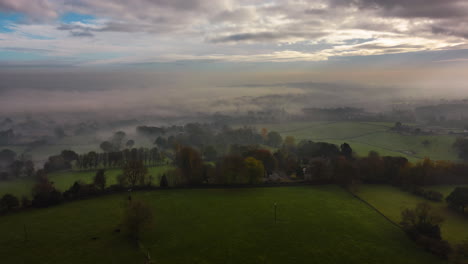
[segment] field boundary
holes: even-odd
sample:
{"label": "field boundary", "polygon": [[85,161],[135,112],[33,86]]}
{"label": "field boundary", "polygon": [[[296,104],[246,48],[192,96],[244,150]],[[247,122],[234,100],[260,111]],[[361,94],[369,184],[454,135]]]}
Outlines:
{"label": "field boundary", "polygon": [[376,212],[389,222],[401,230],[404,231],[403,227],[397,223],[392,220],[375,207],[371,204],[365,200],[360,197],[356,194],[348,190],[349,193],[355,198],[366,205],[370,208]]}

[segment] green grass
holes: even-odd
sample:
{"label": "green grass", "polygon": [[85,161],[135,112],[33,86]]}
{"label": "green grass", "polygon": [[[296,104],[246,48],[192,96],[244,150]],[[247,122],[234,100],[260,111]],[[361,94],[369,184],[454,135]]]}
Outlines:
{"label": "green grass", "polygon": [[[458,157],[456,152],[452,147],[456,137],[449,135],[434,135],[428,136],[404,135],[389,131],[394,123],[378,122],[290,122],[292,123],[272,124],[260,124],[256,126],[259,129],[266,128],[272,131],[278,131],[284,136],[294,136],[298,141],[304,139],[333,143],[339,145],[344,142],[348,142],[356,153],[361,156],[366,156],[370,150],[378,151],[381,155],[398,156],[404,156],[413,162],[418,161],[425,157],[429,157],[436,160],[446,160],[457,161]],[[426,139],[431,143],[426,147],[421,143]]]}
{"label": "green grass", "polygon": [[[77,181],[81,181],[85,183],[92,183],[96,171],[65,171],[61,172],[51,173],[48,175],[50,180],[53,181],[56,188],[61,191],[65,191]],[[24,196],[31,196],[31,190],[35,183],[34,179],[30,178],[25,178],[23,179],[19,179],[7,181],[0,181],[0,196],[10,193],[19,197]],[[168,165],[163,166],[149,167],[147,172],[154,177],[155,185],[159,185],[159,176],[173,167]],[[106,182],[107,186],[117,183],[117,176],[122,173],[121,169],[108,169],[106,172]]]}
{"label": "green grass", "polygon": [[[361,202],[336,186],[316,186],[310,187],[172,190],[133,193],[135,199],[141,199],[149,203],[154,211],[155,219],[154,228],[144,233],[142,240],[144,247],[148,248],[154,261],[159,264],[214,263],[319,263],[323,264],[332,263],[379,263],[383,264],[406,263],[444,263],[409,240],[403,232]],[[118,226],[127,193],[69,203],[55,207],[32,210],[0,217],[0,255],[3,263],[143,263],[143,253],[126,240],[124,235],[112,232]],[[276,201],[278,205],[278,223],[274,222],[273,205]],[[24,242],[24,226],[28,235],[28,242]],[[92,236],[100,239],[91,240]]]}
{"label": "green grass", "polygon": [[[420,197],[403,191],[392,186],[380,185],[364,185],[359,187],[358,196],[359,196],[371,204],[384,214],[395,222],[399,223],[401,220],[401,211],[406,208],[414,208],[418,203],[427,202],[431,204],[435,211],[445,219],[441,228],[443,238],[454,244],[462,241],[468,238],[468,217],[462,215],[448,208],[446,202],[430,202]],[[440,188],[434,187],[427,188],[433,190],[441,190],[445,194],[450,193],[450,189],[455,187],[441,186]]]}

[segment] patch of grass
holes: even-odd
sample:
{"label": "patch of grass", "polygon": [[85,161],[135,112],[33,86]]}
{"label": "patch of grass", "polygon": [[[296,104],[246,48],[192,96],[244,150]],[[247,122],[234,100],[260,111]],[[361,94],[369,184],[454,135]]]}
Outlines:
{"label": "patch of grass", "polygon": [[[155,263],[167,264],[206,263],[340,263],[389,263],[423,263],[427,264],[444,263],[409,240],[404,233],[367,206],[336,186],[315,186],[311,187],[169,190],[133,193],[134,198],[146,201],[154,210],[155,221],[154,228],[144,233],[142,243],[149,251]],[[112,232],[118,226],[127,193],[68,203],[60,206],[23,212],[0,217],[0,255],[4,263],[143,263],[144,253],[125,239],[123,235]],[[273,207],[275,201],[278,205],[278,220],[275,225]],[[28,242],[24,242],[24,226],[28,234]]]}
{"label": "patch of grass", "polygon": [[[441,227],[442,237],[452,243],[458,243],[468,238],[468,217],[462,215],[448,208],[446,202],[432,202],[420,197],[403,191],[395,187],[383,185],[364,185],[359,187],[358,196],[370,203],[385,215],[398,224],[401,220],[401,211],[406,208],[413,208],[419,203],[424,202],[428,202],[435,210],[439,214],[445,219]],[[444,195],[446,194],[448,189],[454,187],[443,186],[440,188],[433,187],[427,188],[433,190],[443,190]]]}
{"label": "patch of grass", "polygon": [[[456,137],[451,135],[430,135],[432,136],[404,135],[389,131],[394,123],[380,122],[290,122],[292,123],[270,124],[260,124],[255,126],[259,129],[264,128],[271,130],[280,132],[283,136],[294,136],[298,141],[304,139],[327,142],[340,145],[344,142],[348,142],[356,153],[361,156],[366,156],[372,150],[379,152],[381,155],[398,156],[402,156],[413,162],[418,161],[425,157],[429,157],[435,160],[446,160],[457,161],[458,157],[457,153],[452,147]],[[430,143],[426,146],[422,143],[426,140]]]}
{"label": "patch of grass", "polygon": [[[65,171],[61,172],[51,173],[48,175],[50,180],[54,182],[55,187],[62,192],[66,190],[70,187],[77,181],[81,181],[85,183],[92,183],[94,177],[97,171]],[[31,196],[31,190],[35,183],[33,178],[26,178],[22,179],[18,179],[7,181],[0,181],[0,196],[10,193],[19,197],[24,196]],[[172,166],[168,165],[163,166],[149,167],[148,170],[149,175],[152,175],[154,179],[153,185],[159,185],[159,176],[165,172],[173,168]],[[108,169],[106,172],[106,185],[109,186],[117,183],[117,176],[122,173],[122,169]]]}

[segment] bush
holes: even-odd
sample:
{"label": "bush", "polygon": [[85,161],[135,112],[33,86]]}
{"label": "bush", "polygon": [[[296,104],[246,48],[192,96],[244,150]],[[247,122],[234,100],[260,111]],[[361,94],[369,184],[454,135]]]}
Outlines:
{"label": "bush", "polygon": [[431,201],[440,202],[443,200],[443,194],[439,192],[431,190],[426,190],[420,187],[414,186],[416,187],[410,187],[406,186],[408,187],[403,187],[403,190],[410,191],[412,194],[423,197],[424,198]]}
{"label": "bush", "polygon": [[124,213],[122,223],[125,230],[130,239],[134,240],[137,243],[143,231],[150,228],[153,220],[153,216],[151,208],[145,203],[141,201],[133,201],[129,200],[129,204]]}
{"label": "bush", "polygon": [[440,240],[424,236],[420,236],[416,241],[418,244],[422,245],[425,249],[434,254],[442,258],[447,259],[450,254],[452,250],[450,245],[447,241],[443,240]]}
{"label": "bush", "polygon": [[14,209],[19,207],[20,204],[18,198],[10,194],[5,194],[0,200],[0,211],[10,211]]}
{"label": "bush", "polygon": [[62,195],[58,190],[54,189],[52,191],[48,192],[43,192],[35,194],[33,199],[32,202],[32,206],[35,207],[46,207],[54,205],[61,203],[63,199]]}
{"label": "bush", "polygon": [[454,247],[453,253],[450,260],[451,260],[452,263],[459,264],[467,264],[468,262],[468,240],[466,240],[459,244]]}
{"label": "bush", "polygon": [[32,203],[31,198],[30,200],[27,196],[23,196],[21,199],[21,204],[22,208],[27,208],[31,207]]}
{"label": "bush", "polygon": [[98,194],[100,192],[99,191],[95,185],[91,184],[87,184],[80,182],[75,182],[68,190],[63,193],[63,197],[67,199],[79,199]]}
{"label": "bush", "polygon": [[168,182],[167,178],[165,174],[163,174],[160,181],[160,187],[164,188],[168,187]]}
{"label": "bush", "polygon": [[442,193],[436,191],[428,190],[427,192],[426,190],[424,197],[429,200],[433,201],[440,202],[443,200],[443,194],[440,194]]}

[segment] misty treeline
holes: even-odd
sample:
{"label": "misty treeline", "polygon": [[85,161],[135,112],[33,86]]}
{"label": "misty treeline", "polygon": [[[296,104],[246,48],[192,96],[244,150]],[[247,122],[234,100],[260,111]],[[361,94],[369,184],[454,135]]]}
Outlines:
{"label": "misty treeline", "polygon": [[35,169],[34,164],[30,158],[26,155],[17,155],[17,153],[9,149],[4,149],[0,151],[0,180],[7,180],[12,178],[29,177],[33,176]]}

